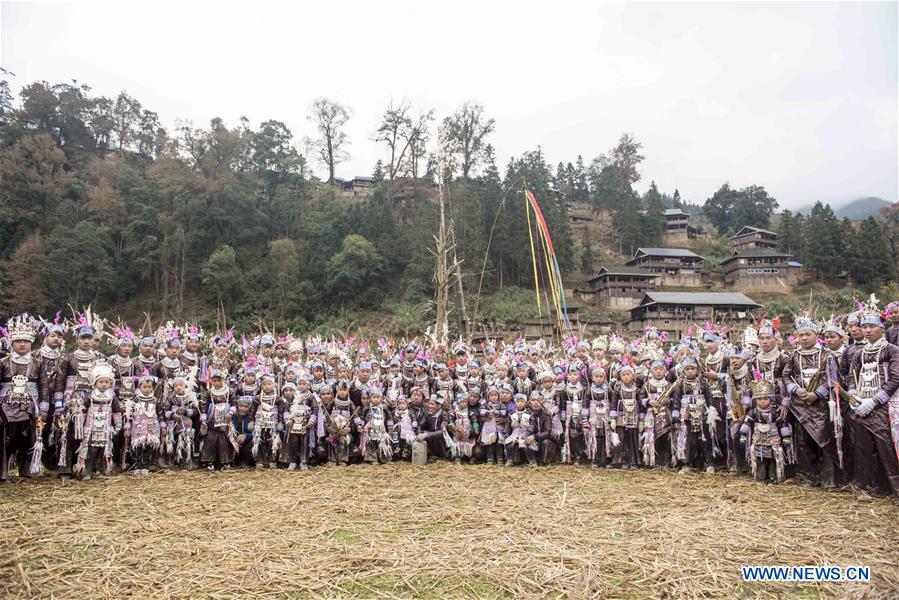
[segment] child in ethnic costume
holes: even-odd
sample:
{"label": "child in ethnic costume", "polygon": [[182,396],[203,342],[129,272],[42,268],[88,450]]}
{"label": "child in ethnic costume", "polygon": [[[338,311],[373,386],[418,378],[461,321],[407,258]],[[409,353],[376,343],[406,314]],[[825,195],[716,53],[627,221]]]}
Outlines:
{"label": "child in ethnic costume", "polygon": [[634,369],[629,365],[625,364],[618,369],[618,380],[613,387],[612,396],[612,404],[614,408],[610,413],[610,427],[618,436],[620,443],[617,447],[617,455],[616,460],[623,470],[636,468],[639,458],[641,417],[640,412],[639,391],[636,384]]}
{"label": "child in ethnic costume", "polygon": [[453,458],[456,464],[461,464],[461,457],[471,458],[473,449],[477,438],[478,429],[477,422],[473,420],[469,407],[468,393],[460,392],[457,396],[457,400],[449,416],[447,443]]}
{"label": "child in ethnic costume", "polygon": [[237,411],[232,417],[233,436],[235,443],[234,466],[239,468],[256,466],[253,454],[253,445],[255,426],[253,411],[257,399],[253,396],[240,396],[237,401]]}
{"label": "child in ethnic costume", "polygon": [[480,442],[485,448],[487,464],[503,464],[505,460],[504,444],[506,435],[507,417],[508,412],[506,405],[502,402],[499,392],[496,388],[492,387],[487,390],[487,398],[482,404],[480,410],[480,419],[483,424],[481,429]]}
{"label": "child in ethnic costume", "polygon": [[562,454],[562,462],[579,465],[586,448],[585,435],[582,418],[582,409],[586,408],[584,401],[585,395],[585,389],[581,382],[580,368],[573,363],[568,369],[567,380],[563,388],[557,395],[561,416],[564,438],[564,442]]}
{"label": "child in ethnic costume", "polygon": [[113,444],[115,435],[121,428],[121,410],[113,390],[114,372],[107,362],[99,362],[92,368],[90,378],[92,387],[86,412],[83,418],[81,443],[77,453],[77,461],[73,470],[77,474],[81,474],[83,480],[90,480],[95,469],[99,466],[105,474],[109,474],[113,463]]}
{"label": "child in ethnic costume", "polygon": [[591,383],[587,391],[586,402],[588,406],[588,417],[586,425],[587,455],[590,460],[592,469],[601,466],[610,467],[612,448],[612,433],[609,425],[610,401],[606,379],[606,373],[601,364],[595,364],[591,371]]}
{"label": "child in ethnic costume", "polygon": [[274,376],[267,374],[262,376],[261,387],[255,412],[252,453],[258,469],[267,468],[276,468],[281,444],[280,432],[282,428],[281,410]]}
{"label": "child in ethnic costume", "polygon": [[645,412],[642,451],[643,464],[652,467],[673,466],[672,460],[674,455],[672,451],[670,396],[670,385],[667,379],[667,369],[664,360],[658,359],[651,363],[649,373],[641,391],[641,405]]}
{"label": "child in ethnic costume", "polygon": [[158,399],[156,394],[157,378],[146,372],[138,380],[137,387],[130,404],[130,414],[126,415],[127,421],[125,426],[126,434],[126,439],[130,439],[130,446],[134,461],[134,475],[149,475],[149,467],[155,452],[159,451],[166,429],[163,417],[164,412],[162,403]]}
{"label": "child in ethnic costume", "polygon": [[369,405],[362,411],[361,416],[362,427],[360,429],[365,462],[372,464],[379,463],[383,464],[391,461],[392,455],[389,432],[392,428],[394,423],[390,409],[383,400],[383,395],[378,385],[370,388],[369,397]]}
{"label": "child in ethnic costume", "polygon": [[391,431],[391,441],[394,447],[394,460],[403,460],[407,461],[411,460],[411,445],[415,438],[418,432],[418,422],[412,416],[406,398],[401,395],[396,399],[396,407],[394,413],[394,425]]}
{"label": "child in ethnic costume", "polygon": [[336,394],[332,406],[329,410],[331,416],[327,420],[328,438],[328,453],[330,461],[335,465],[346,466],[353,459],[358,460],[358,449],[352,444],[352,427],[355,409],[353,402],[349,395],[349,384],[345,379],[337,382]]}
{"label": "child in ethnic costume", "polygon": [[533,430],[530,413],[527,409],[527,399],[524,394],[519,393],[514,395],[515,409],[509,416],[511,432],[506,438],[505,443],[507,447],[506,456],[506,466],[511,468],[518,460],[518,454],[519,450],[523,451],[527,461],[531,465],[536,466],[536,453],[538,447],[533,437]]}
{"label": "child in ethnic costume", "polygon": [[199,406],[195,385],[191,377],[175,376],[172,386],[172,390],[165,414],[168,424],[166,432],[169,443],[170,452],[169,457],[172,465],[178,467],[182,470],[190,470],[193,465],[193,458],[196,435],[193,421],[198,420]]}
{"label": "child in ethnic costume", "polygon": [[707,405],[706,401],[709,396],[708,388],[704,380],[700,377],[697,361],[690,355],[682,360],[682,375],[675,385],[672,395],[672,419],[675,424],[682,420],[677,430],[676,448],[678,461],[684,465],[680,472],[688,472],[693,468],[713,467],[711,463],[711,457],[707,420],[715,420],[714,408]]}
{"label": "child in ethnic costume", "polygon": [[772,404],[773,386],[761,378],[751,384],[755,406],[748,411],[740,431],[742,444],[747,445],[747,456],[753,478],[759,481],[780,483],[784,480],[785,460],[785,447],[792,445],[792,429],[782,420],[779,410]]}
{"label": "child in ethnic costume", "polygon": [[[288,464],[287,471],[295,471],[299,465],[299,469],[304,471],[308,469],[309,443],[310,430],[315,426],[316,416],[310,403],[312,399],[312,393],[301,396],[295,393],[297,387],[291,383],[287,383],[283,386],[282,395],[284,400],[283,425],[286,437],[286,441],[283,452],[284,459]],[[330,394],[330,388],[325,388],[321,392]]]}
{"label": "child in ethnic costume", "polygon": [[208,471],[213,472],[217,467],[223,470],[229,470],[236,446],[233,436],[232,416],[236,411],[235,407],[230,404],[230,389],[224,384],[222,371],[213,368],[210,373],[207,401],[208,405],[206,413],[201,416],[201,433],[203,437],[201,459],[206,465]]}

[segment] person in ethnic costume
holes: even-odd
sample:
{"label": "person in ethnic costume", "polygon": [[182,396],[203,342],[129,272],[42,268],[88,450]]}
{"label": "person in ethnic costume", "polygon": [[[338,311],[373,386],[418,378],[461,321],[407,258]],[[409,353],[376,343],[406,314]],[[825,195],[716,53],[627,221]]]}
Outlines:
{"label": "person in ethnic costume", "polygon": [[331,462],[336,465],[345,466],[351,461],[359,460],[358,447],[353,444],[352,435],[352,421],[356,409],[352,400],[349,395],[350,385],[346,380],[337,381],[335,396],[331,407],[325,407],[331,416],[326,419],[327,429],[328,455]]}
{"label": "person in ethnic costume", "polygon": [[567,372],[567,379],[561,390],[556,395],[560,412],[560,423],[563,433],[562,462],[579,465],[586,449],[584,422],[584,415],[586,390],[583,383],[581,371],[586,372],[586,364],[579,363],[569,365]]}
{"label": "person in ethnic costume", "polygon": [[709,388],[708,405],[714,408],[719,418],[709,432],[713,463],[709,465],[713,472],[717,466],[725,464],[733,458],[727,455],[728,442],[727,437],[727,402],[725,401],[726,377],[730,367],[726,352],[721,347],[722,337],[707,324],[707,330],[702,337],[707,353],[701,365],[706,370],[703,374]]}
{"label": "person in ethnic costume", "polygon": [[834,431],[828,404],[830,393],[826,373],[827,352],[817,343],[818,325],[806,314],[802,314],[794,322],[794,332],[800,345],[785,364],[783,376],[786,392],[781,405],[788,407],[794,423],[794,438],[798,462],[798,472],[802,486],[820,486],[830,489],[836,488],[836,453]]}
{"label": "person in ethnic costume", "polygon": [[672,448],[670,399],[671,385],[667,380],[667,370],[664,360],[656,359],[651,363],[649,373],[641,389],[640,397],[642,409],[645,415],[643,421],[644,429],[641,447],[643,464],[649,467],[672,466],[673,453]]}
{"label": "person in ethnic costume", "polygon": [[392,414],[389,407],[383,400],[383,394],[379,386],[375,385],[369,390],[369,405],[362,410],[357,423],[361,439],[361,448],[364,454],[364,461],[370,464],[392,462],[392,450],[390,443],[389,432],[392,428],[394,423]]}
{"label": "person in ethnic costume", "polygon": [[529,404],[529,412],[531,416],[531,438],[538,448],[537,461],[539,465],[545,466],[555,463],[558,457],[557,439],[554,435],[553,417],[545,409],[545,399],[537,393],[533,392]]}
{"label": "person in ethnic costume", "polygon": [[103,355],[93,349],[93,340],[96,329],[85,321],[75,330],[76,340],[76,348],[67,358],[60,368],[60,374],[64,379],[64,390],[62,398],[55,402],[55,411],[56,427],[59,432],[58,453],[58,472],[60,476],[71,476],[77,458],[76,454],[83,438],[83,425],[92,390],[91,373],[96,365],[104,361]]}
{"label": "person in ethnic costume", "polygon": [[591,383],[587,390],[586,401],[588,408],[588,419],[586,425],[589,428],[585,435],[587,440],[587,456],[590,460],[591,468],[596,468],[600,466],[611,467],[612,439],[609,421],[609,416],[611,409],[611,401],[606,378],[606,372],[600,363],[594,363],[591,372]]}
{"label": "person in ethnic costume", "polygon": [[10,354],[0,360],[0,483],[8,479],[9,460],[14,458],[20,477],[30,477],[39,473],[41,464],[42,436],[43,419],[40,414],[45,414],[49,394],[49,379],[47,373],[41,369],[42,364],[32,355],[32,345],[40,323],[26,314],[8,322],[5,337],[10,345]]}
{"label": "person in ethnic costume", "polygon": [[860,325],[867,341],[865,348],[852,360],[849,393],[856,401],[849,416],[854,430],[854,452],[855,484],[864,489],[878,491],[878,482],[883,482],[887,490],[895,497],[899,497],[899,392],[899,348],[887,342],[884,336],[884,320],[877,308],[877,299],[872,295],[860,318]]}
{"label": "person in ethnic costume", "polygon": [[[764,318],[760,321],[755,339],[759,349],[755,356],[751,366],[752,371],[759,371],[765,380],[774,387],[774,404],[779,407],[785,394],[783,379],[783,371],[787,360],[787,356],[778,345],[780,321],[780,316],[772,321]],[[787,408],[782,406],[781,411],[784,418],[787,413]]]}
{"label": "person in ethnic costume", "polygon": [[106,476],[111,473],[113,462],[113,440],[122,426],[122,417],[121,410],[113,389],[114,372],[107,362],[98,362],[91,371],[90,380],[92,387],[82,421],[81,429],[82,433],[73,472],[81,475],[82,480],[90,480],[94,471],[99,467]]}
{"label": "person in ethnic costume", "polygon": [[231,404],[231,394],[230,389],[224,382],[225,374],[217,369],[212,369],[209,374],[209,383],[207,401],[207,409],[201,418],[201,436],[203,436],[201,455],[201,459],[208,471],[213,472],[217,467],[223,470],[230,469],[236,444],[233,433],[232,415],[237,411]]}
{"label": "person in ethnic costume", "polygon": [[613,451],[614,460],[625,470],[636,468],[639,461],[640,449],[640,434],[642,418],[640,411],[640,392],[635,379],[634,369],[629,365],[624,365],[617,370],[619,379],[614,385],[612,391],[612,404],[613,408],[610,412],[610,426],[612,431],[617,434],[620,444],[616,444],[616,451]]}
{"label": "person in ethnic costume", "polygon": [[257,469],[267,468],[276,468],[281,444],[280,432],[283,428],[279,395],[275,388],[275,376],[266,373],[262,378],[260,393],[258,399],[258,404],[255,408],[254,422],[255,421],[252,450]]}
{"label": "person in ethnic costume", "polygon": [[435,393],[429,398],[428,405],[428,411],[421,432],[416,437],[416,441],[423,441],[427,442],[428,450],[427,449],[429,462],[438,458],[446,458],[448,451],[445,439],[447,429],[448,417],[443,407],[443,403]]}
{"label": "person in ethnic costume", "polygon": [[472,453],[476,443],[479,427],[478,422],[469,406],[469,393],[462,391],[457,394],[456,402],[450,411],[447,429],[448,435],[446,439],[451,454],[456,464],[461,464],[462,457],[472,458]]}
{"label": "person in ethnic costume", "polygon": [[745,447],[753,478],[758,481],[780,483],[784,480],[786,463],[785,448],[792,444],[792,430],[782,418],[780,412],[772,403],[774,387],[762,378],[750,384],[755,405],[747,412],[740,430],[740,441]]}
{"label": "person in ethnic costume", "polygon": [[256,396],[240,396],[237,400],[237,410],[232,416],[232,433],[235,444],[235,449],[233,465],[239,468],[247,467],[251,468],[255,466],[253,451],[255,435],[255,424],[252,412],[256,404]]}
{"label": "person in ethnic costume", "polygon": [[532,415],[528,408],[527,398],[521,392],[514,395],[514,409],[509,416],[509,423],[510,434],[505,438],[506,450],[506,466],[510,467],[520,462],[519,453],[523,453],[529,465],[536,466],[536,454],[539,449],[533,435]]}
{"label": "person in ethnic costume", "polygon": [[711,466],[712,454],[709,442],[709,422],[714,423],[718,417],[706,403],[709,396],[709,391],[705,381],[700,377],[698,363],[691,355],[682,360],[682,376],[678,379],[672,392],[672,421],[676,424],[676,441],[675,446],[678,461],[684,465],[680,472],[689,472],[692,468],[701,469]]}
{"label": "person in ethnic costume", "polygon": [[43,466],[49,470],[56,471],[59,457],[57,453],[59,432],[56,426],[55,407],[57,401],[61,403],[64,395],[64,379],[60,374],[61,366],[67,361],[64,347],[66,331],[66,327],[62,322],[58,311],[52,323],[44,322],[44,338],[41,347],[33,353],[34,358],[38,365],[38,370],[46,375],[47,394],[43,398],[39,407],[42,438],[41,442]]}
{"label": "person in ethnic costume", "polygon": [[198,432],[194,428],[194,423],[200,421],[199,401],[197,397],[196,384],[192,378],[178,375],[173,381],[171,394],[165,405],[166,430],[168,457],[169,462],[183,470],[190,470],[193,465],[195,444]]}
{"label": "person in ethnic costume", "polygon": [[125,439],[130,442],[130,449],[134,459],[134,468],[133,473],[137,475],[148,475],[151,461],[155,452],[159,451],[161,447],[161,440],[166,437],[167,422],[163,419],[164,413],[164,406],[162,401],[157,398],[156,391],[158,380],[148,372],[139,377],[137,384],[137,390],[133,392],[125,411]]}
{"label": "person in ethnic costume", "polygon": [[304,471],[308,469],[309,447],[309,431],[314,426],[316,417],[310,404],[311,392],[304,399],[297,395],[296,384],[287,381],[282,388],[283,410],[283,427],[285,434],[285,443],[282,449],[282,460],[288,463],[287,471],[295,471],[298,467]]}
{"label": "person in ethnic costume", "polygon": [[496,388],[492,387],[487,389],[487,396],[480,409],[480,419],[482,423],[480,438],[480,443],[485,450],[487,464],[496,465],[502,465],[505,461],[504,443],[506,435],[507,419],[507,406],[501,401],[499,392]]}

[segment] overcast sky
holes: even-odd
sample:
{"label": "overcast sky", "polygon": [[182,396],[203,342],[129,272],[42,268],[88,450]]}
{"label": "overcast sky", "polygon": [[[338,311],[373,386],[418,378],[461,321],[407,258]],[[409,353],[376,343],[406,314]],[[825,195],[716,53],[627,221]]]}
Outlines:
{"label": "overcast sky", "polygon": [[351,161],[338,166],[338,176],[369,175],[384,150],[371,140],[381,113],[391,98],[433,109],[441,119],[466,100],[481,102],[496,121],[495,145],[502,171],[510,156],[541,146],[549,162],[589,160],[613,146],[622,132],[632,132],[644,146],[641,190],[652,180],[669,193],[678,187],[685,199],[701,203],[726,180],[733,186],[763,185],[787,208],[819,200],[839,204],[859,196],[876,195],[895,202],[899,196],[899,153],[897,149],[897,3],[803,3],[799,4],[483,2],[228,2],[2,3],[2,66],[15,73],[13,89],[39,79],[55,83],[75,79],[110,97],[125,89],[171,127],[179,118],[204,126],[216,115],[233,125],[244,114],[255,124],[270,118],[286,121],[302,150],[302,137],[312,132],[305,116],[314,97],[325,96],[349,105],[354,112],[349,127]]}

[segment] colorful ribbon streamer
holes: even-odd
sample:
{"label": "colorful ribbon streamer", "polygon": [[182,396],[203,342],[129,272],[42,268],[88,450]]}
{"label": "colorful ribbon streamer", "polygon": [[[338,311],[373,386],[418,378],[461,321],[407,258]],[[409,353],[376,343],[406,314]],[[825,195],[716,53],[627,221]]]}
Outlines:
{"label": "colorful ribbon streamer", "polygon": [[[546,306],[551,311],[555,308],[555,319],[560,332],[570,333],[571,326],[567,313],[567,306],[561,272],[556,255],[547,223],[541,210],[534,196],[529,190],[525,190],[525,200],[535,285],[535,293],[539,312],[542,316],[542,309],[540,295],[540,281],[545,271],[548,286],[544,283],[544,293],[548,292],[552,302]],[[535,246],[531,220],[531,210],[535,217],[533,227],[537,234],[538,242]],[[537,260],[538,251],[542,256],[542,261]]]}

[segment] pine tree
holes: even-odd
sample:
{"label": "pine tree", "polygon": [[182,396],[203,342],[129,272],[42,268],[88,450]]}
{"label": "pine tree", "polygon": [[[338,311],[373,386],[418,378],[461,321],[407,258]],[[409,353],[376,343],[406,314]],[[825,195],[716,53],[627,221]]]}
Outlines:
{"label": "pine tree", "polygon": [[678,189],[675,189],[674,194],[672,200],[672,206],[675,208],[682,208],[682,201],[681,196]]}
{"label": "pine tree", "polygon": [[823,281],[824,277],[835,277],[840,275],[844,266],[842,255],[843,249],[842,228],[829,205],[824,205],[819,201],[814,206],[804,229],[804,237],[806,241],[806,266],[813,269],[819,281]]}
{"label": "pine tree", "polygon": [[375,165],[374,170],[372,176],[375,182],[379,182],[383,181],[384,177],[384,171],[382,159],[378,159]]}
{"label": "pine tree", "polygon": [[883,283],[892,279],[894,275],[894,269],[891,258],[889,244],[882,225],[875,220],[873,216],[862,222],[855,236],[853,263],[844,265],[846,270],[852,280],[856,283],[870,289],[874,289]]}
{"label": "pine tree", "polygon": [[650,186],[643,198],[643,205],[641,235],[641,245],[653,246],[661,243],[663,239],[666,226],[666,222],[664,214],[664,207],[662,196],[653,180]]}

